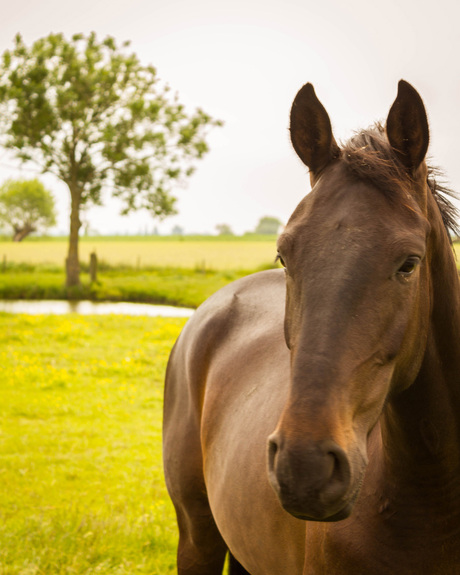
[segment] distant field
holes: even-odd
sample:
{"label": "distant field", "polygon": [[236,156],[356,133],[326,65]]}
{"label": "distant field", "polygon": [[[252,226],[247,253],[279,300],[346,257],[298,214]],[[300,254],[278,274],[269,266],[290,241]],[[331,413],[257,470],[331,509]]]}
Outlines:
{"label": "distant field", "polygon": [[460,270],[460,242],[455,242],[454,245],[454,249],[457,261],[457,268],[459,268]]}
{"label": "distant field", "polygon": [[[99,260],[114,266],[127,265],[140,268],[153,267],[175,267],[197,269],[230,270],[244,269],[252,270],[273,262],[276,255],[276,238],[270,236],[266,239],[257,236],[253,239],[237,238],[233,239],[205,238],[196,239],[187,237],[183,239],[157,238],[84,238],[80,243],[80,258],[82,262],[89,261],[90,252],[96,252]],[[18,263],[63,265],[66,257],[67,239],[51,239],[38,241],[25,241],[21,243],[0,242],[0,262],[5,256],[8,262]]]}

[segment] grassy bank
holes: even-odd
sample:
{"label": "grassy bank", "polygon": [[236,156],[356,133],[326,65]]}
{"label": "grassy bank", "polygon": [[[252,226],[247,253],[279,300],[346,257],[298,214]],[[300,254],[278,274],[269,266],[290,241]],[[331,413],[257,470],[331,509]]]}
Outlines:
{"label": "grassy bank", "polygon": [[168,575],[174,573],[175,548],[177,539],[173,510],[164,486],[161,459],[161,421],[163,377],[167,356],[184,320],[111,317],[12,316],[0,313],[0,356],[3,368],[0,390],[0,451],[2,487],[0,491],[0,571],[1,575],[142,574]]}
{"label": "grassy bank", "polygon": [[87,273],[82,273],[81,278],[82,286],[68,291],[65,286],[65,276],[62,269],[43,266],[9,266],[6,272],[0,273],[0,299],[87,299],[95,301],[127,301],[175,305],[195,308],[213,293],[228,283],[246,275],[249,271],[207,271],[173,268],[138,270],[130,268],[108,269],[99,273],[97,282],[92,284]]}

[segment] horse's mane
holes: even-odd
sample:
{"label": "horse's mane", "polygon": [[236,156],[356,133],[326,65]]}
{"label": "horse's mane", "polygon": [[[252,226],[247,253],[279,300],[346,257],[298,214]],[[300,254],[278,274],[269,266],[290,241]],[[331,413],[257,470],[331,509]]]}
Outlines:
{"label": "horse's mane", "polygon": [[[386,137],[385,129],[379,122],[375,125],[356,134],[342,145],[342,157],[350,172],[360,179],[366,179],[391,198],[398,197],[402,186],[410,188],[410,176],[393,151]],[[437,168],[428,163],[428,172],[427,183],[440,211],[444,225],[450,238],[460,236],[460,227],[458,223],[459,212],[451,200],[457,198],[456,193],[445,184],[442,172]]]}

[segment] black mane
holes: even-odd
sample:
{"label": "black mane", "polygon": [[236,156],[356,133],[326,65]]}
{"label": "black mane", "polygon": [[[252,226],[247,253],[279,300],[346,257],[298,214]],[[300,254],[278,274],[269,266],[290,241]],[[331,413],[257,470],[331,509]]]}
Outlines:
{"label": "black mane", "polygon": [[[373,126],[356,134],[342,146],[342,158],[351,173],[358,178],[367,180],[392,198],[399,195],[401,188],[410,188],[410,176],[393,151],[386,137],[385,130],[382,124],[378,123]],[[460,227],[457,221],[459,213],[451,200],[457,198],[457,194],[444,183],[444,176],[440,170],[428,164],[428,172],[427,183],[440,211],[444,225],[450,238],[460,236]]]}

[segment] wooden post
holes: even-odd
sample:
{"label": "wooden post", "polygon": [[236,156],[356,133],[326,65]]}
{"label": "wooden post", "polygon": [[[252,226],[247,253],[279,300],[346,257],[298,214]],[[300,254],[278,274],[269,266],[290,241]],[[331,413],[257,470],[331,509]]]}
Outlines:
{"label": "wooden post", "polygon": [[90,253],[90,267],[89,265],[90,279],[91,283],[95,283],[97,280],[97,256],[95,252]]}

